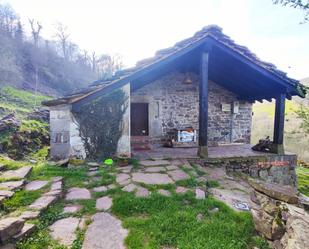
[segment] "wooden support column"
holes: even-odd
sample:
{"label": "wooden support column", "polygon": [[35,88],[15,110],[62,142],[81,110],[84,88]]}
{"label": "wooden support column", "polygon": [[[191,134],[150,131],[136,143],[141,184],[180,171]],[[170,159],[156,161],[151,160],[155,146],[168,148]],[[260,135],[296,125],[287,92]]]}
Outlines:
{"label": "wooden support column", "polygon": [[284,129],[285,109],[285,102],[286,94],[279,94],[276,98],[275,110],[274,129],[274,138],[273,136],[274,148],[275,152],[279,154],[284,154],[284,148],[283,144],[284,136]]}
{"label": "wooden support column", "polygon": [[209,69],[208,71],[209,63],[209,50],[205,51],[204,50],[201,56],[200,69],[199,94],[199,146],[198,155],[201,157],[208,157],[208,82],[209,74],[208,76]]}

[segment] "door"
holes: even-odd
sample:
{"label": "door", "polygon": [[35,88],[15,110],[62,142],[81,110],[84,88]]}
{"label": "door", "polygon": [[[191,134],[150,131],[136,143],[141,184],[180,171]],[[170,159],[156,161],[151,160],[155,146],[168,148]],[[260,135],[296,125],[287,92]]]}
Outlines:
{"label": "door", "polygon": [[131,103],[131,135],[134,136],[148,136],[149,131],[148,130],[148,103]]}

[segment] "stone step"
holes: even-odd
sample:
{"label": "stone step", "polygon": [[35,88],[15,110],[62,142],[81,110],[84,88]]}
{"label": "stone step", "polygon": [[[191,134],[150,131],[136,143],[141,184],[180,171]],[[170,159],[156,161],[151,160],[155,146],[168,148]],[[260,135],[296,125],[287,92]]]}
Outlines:
{"label": "stone step", "polygon": [[29,223],[25,223],[23,227],[19,233],[13,236],[13,239],[17,241],[21,240],[27,237],[35,230],[36,226],[33,224]]}
{"label": "stone step", "polygon": [[19,179],[23,179],[28,176],[31,172],[32,168],[32,166],[25,166],[15,170],[10,170],[3,172],[0,176],[0,178],[5,179],[12,179],[16,180]]}
{"label": "stone step", "polygon": [[24,180],[19,180],[21,181],[9,181],[0,183],[0,189],[5,190],[12,190],[10,191],[16,190],[22,188],[22,186],[23,186],[25,182]]}
{"label": "stone step", "polygon": [[45,209],[57,200],[57,196],[50,195],[52,196],[43,195],[35,201],[30,205],[27,207],[30,209],[32,209],[40,211]]}
{"label": "stone step", "polygon": [[8,217],[0,220],[0,243],[2,243],[9,240],[10,239],[15,235],[19,233],[22,229],[24,225],[24,220],[23,220],[19,218],[12,217]]}

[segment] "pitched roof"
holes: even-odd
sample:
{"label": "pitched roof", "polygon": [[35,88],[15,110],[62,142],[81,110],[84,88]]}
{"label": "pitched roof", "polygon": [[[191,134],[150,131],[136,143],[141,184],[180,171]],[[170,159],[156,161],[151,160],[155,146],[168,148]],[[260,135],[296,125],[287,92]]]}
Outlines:
{"label": "pitched roof", "polygon": [[209,38],[236,53],[244,59],[246,59],[268,72],[277,79],[283,82],[295,90],[294,94],[301,96],[307,92],[298,81],[287,76],[286,73],[276,68],[274,64],[263,61],[260,59],[246,47],[237,44],[228,36],[223,33],[221,28],[215,25],[210,25],[197,32],[191,37],[176,43],[174,46],[157,51],[154,56],[137,62],[135,67],[129,68],[118,72],[111,79],[104,81],[99,80],[93,83],[87,88],[79,92],[57,99],[43,102],[44,105],[50,106],[64,104],[72,104],[77,102],[101,91],[104,89],[113,89],[116,87],[120,87],[131,80],[141,72],[145,70],[151,69],[151,67],[174,56],[192,48],[202,44]]}

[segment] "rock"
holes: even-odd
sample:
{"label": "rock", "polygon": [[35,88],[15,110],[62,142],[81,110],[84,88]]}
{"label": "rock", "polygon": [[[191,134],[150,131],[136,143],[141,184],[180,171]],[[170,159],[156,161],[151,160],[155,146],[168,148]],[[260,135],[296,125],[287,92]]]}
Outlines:
{"label": "rock", "polygon": [[195,191],[196,200],[197,199],[205,199],[205,192],[202,190],[197,188]]}
{"label": "rock", "polygon": [[27,115],[27,119],[36,120],[48,123],[49,121],[49,110],[45,109],[41,109],[41,110],[34,111],[28,114]]}
{"label": "rock", "polygon": [[148,189],[141,187],[137,187],[137,190],[135,194],[136,197],[147,197],[149,196],[149,192]]}
{"label": "rock", "polygon": [[71,204],[73,205],[68,205],[64,207],[63,213],[75,213],[82,209],[82,206],[77,204]]}
{"label": "rock", "polygon": [[293,204],[297,204],[298,202],[298,195],[297,197],[298,192],[292,187],[288,185],[282,185],[265,182],[257,179],[250,178],[249,177],[248,182],[253,188],[259,192],[263,193],[268,196],[277,200],[278,200]]}
{"label": "rock", "polygon": [[21,219],[26,220],[33,219],[37,218],[40,214],[40,211],[24,211],[24,213],[23,211],[19,217]]}
{"label": "rock", "polygon": [[216,207],[210,210],[209,209],[209,213],[215,213],[219,212],[219,208]]}
{"label": "rock", "polygon": [[22,179],[29,175],[32,169],[32,166],[25,166],[15,170],[10,170],[6,171],[0,175],[0,178],[5,179],[12,179],[16,180],[18,179]]}
{"label": "rock", "polygon": [[168,196],[167,197],[171,196],[171,193],[168,191],[164,189],[160,189],[159,188],[158,193],[164,196]]}
{"label": "rock", "polygon": [[125,249],[124,240],[128,234],[127,230],[123,229],[121,225],[121,221],[116,218],[108,213],[103,212],[95,214],[92,218],[93,222],[88,226],[88,230],[86,231],[85,238],[83,244],[82,249],[100,249],[104,248],[109,249]]}
{"label": "rock", "polygon": [[58,190],[62,190],[62,181],[55,181],[57,182],[53,182],[50,188],[50,191]]}
{"label": "rock", "polygon": [[8,217],[10,218],[5,218],[0,220],[0,242],[2,242],[2,243],[12,238],[12,237],[20,232],[24,224],[24,220],[18,218]]}
{"label": "rock", "polygon": [[153,166],[161,166],[168,165],[169,163],[169,161],[165,160],[143,160],[142,162],[141,160],[139,164],[146,167]]}
{"label": "rock", "polygon": [[168,184],[174,183],[172,179],[166,174],[156,173],[133,173],[132,176],[132,180],[135,182],[140,182],[142,183],[155,185]]}
{"label": "rock", "polygon": [[106,196],[102,197],[98,199],[97,198],[96,205],[96,209],[99,210],[103,210],[105,211],[111,208],[112,204],[112,198],[108,197],[109,196]]}
{"label": "rock", "polygon": [[[57,221],[52,225],[51,225],[49,229],[51,230],[50,234],[52,238],[58,241],[59,241],[59,243],[68,247],[70,247],[75,239],[76,239],[76,235],[75,232],[78,227],[79,223],[79,219],[77,218],[70,217],[68,218],[61,219]],[[97,238],[93,238],[95,242]]]}
{"label": "rock", "polygon": [[300,193],[299,196],[299,203],[305,210],[309,211],[309,197]]}
{"label": "rock", "polygon": [[132,192],[136,190],[138,186],[136,186],[136,185],[132,183],[122,188],[122,190],[128,192]]}
{"label": "rock", "polygon": [[44,196],[53,196],[57,198],[60,197],[62,197],[62,190],[51,190],[51,191],[44,193],[43,197]]}
{"label": "rock", "polygon": [[299,217],[291,217],[288,221],[286,225],[286,231],[285,235],[281,238],[280,243],[283,249],[302,249],[309,248],[309,224],[308,220],[298,216]]}
{"label": "rock", "polygon": [[13,236],[13,239],[19,241],[17,240],[21,240],[25,238],[31,234],[35,230],[36,226],[33,224],[29,223],[25,223],[21,231],[17,234]]}
{"label": "rock", "polygon": [[91,195],[89,190],[85,188],[80,188],[74,187],[69,189],[65,199],[68,200],[72,200],[87,199],[91,199]]}
{"label": "rock", "polygon": [[93,191],[96,192],[105,192],[109,189],[105,186],[101,186],[93,188]]}
{"label": "rock", "polygon": [[264,211],[273,216],[277,213],[280,205],[280,201],[275,200],[263,194],[258,192],[255,190],[253,190],[251,195],[251,199],[254,199],[255,203],[256,203],[262,207],[263,211]]}
{"label": "rock", "polygon": [[187,193],[185,192],[189,191],[189,189],[181,186],[177,186],[175,192],[176,190],[176,193],[180,194]]}
{"label": "rock", "polygon": [[157,167],[147,167],[145,170],[145,172],[150,173],[155,173],[158,172],[156,173],[160,172],[164,172],[167,170],[163,167],[159,167],[161,166]]}
{"label": "rock", "polygon": [[196,216],[197,221],[202,221],[204,219],[204,215],[200,213]]}
{"label": "rock", "polygon": [[33,203],[28,207],[31,209],[33,209],[41,211],[41,210],[45,209],[55,201],[56,201],[57,198],[54,196],[42,196],[39,198]]}
{"label": "rock", "polygon": [[1,119],[0,120],[0,132],[8,130],[13,130],[18,128],[19,126],[20,128],[21,122],[15,117],[15,113],[11,113]]}
{"label": "rock", "polygon": [[0,190],[0,197],[10,198],[11,197],[14,195],[14,192],[9,190]]}
{"label": "rock", "polygon": [[97,167],[91,167],[87,170],[91,172],[94,171],[98,171],[99,168]]}
{"label": "rock", "polygon": [[34,180],[36,181],[33,181],[27,184],[25,187],[26,190],[32,190],[30,191],[37,190],[38,190],[42,188],[48,184],[48,181]]}
{"label": "rock", "polygon": [[123,173],[130,173],[133,167],[131,166],[124,166],[126,167],[121,167],[117,169]]}
{"label": "rock", "polygon": [[122,182],[126,182],[129,178],[130,180],[130,175],[123,173],[119,174],[117,174],[116,177],[116,182],[121,185]]}
{"label": "rock", "polygon": [[188,179],[191,177],[188,174],[181,170],[175,170],[173,171],[169,171],[168,173],[171,178],[175,181],[183,180]]}
{"label": "rock", "polygon": [[0,171],[3,171],[5,169],[5,165],[1,164],[0,165]]}
{"label": "rock", "polygon": [[251,212],[253,217],[255,229],[262,234],[268,239],[272,239],[272,227],[273,217],[270,215],[260,210],[251,209]]}
{"label": "rock", "polygon": [[7,189],[13,191],[11,190],[15,190],[21,188],[24,184],[25,181],[23,180],[19,180],[21,181],[12,181],[4,182],[0,183],[0,189]]}
{"label": "rock", "polygon": [[100,164],[96,162],[87,162],[87,165],[92,167],[96,167],[101,165]]}
{"label": "rock", "polygon": [[54,182],[62,181],[63,179],[63,177],[59,176],[55,176],[57,177],[53,177],[52,180]]}
{"label": "rock", "polygon": [[177,170],[179,169],[179,167],[174,165],[168,165],[170,166],[166,166],[166,168],[168,171]]}

